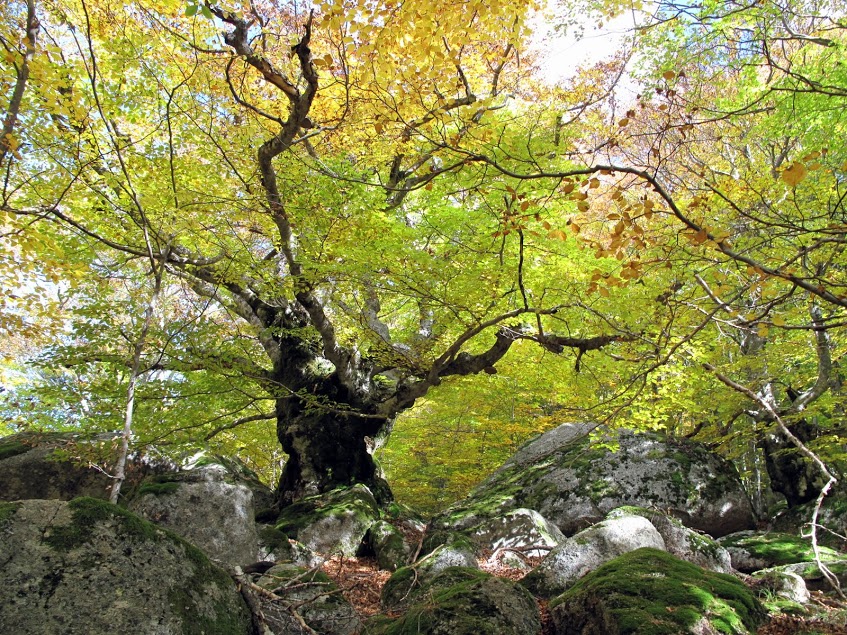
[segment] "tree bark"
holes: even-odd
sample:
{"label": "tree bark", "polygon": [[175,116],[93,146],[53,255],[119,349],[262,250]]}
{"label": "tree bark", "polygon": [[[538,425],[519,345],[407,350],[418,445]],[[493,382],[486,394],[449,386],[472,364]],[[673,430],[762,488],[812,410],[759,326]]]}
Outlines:
{"label": "tree bark", "polygon": [[[818,467],[810,460],[802,455],[791,441],[777,431],[761,439],[760,446],[764,455],[766,467],[771,483],[771,489],[785,496],[789,508],[793,508],[815,500],[825,484],[826,480]],[[790,431],[806,445],[815,437],[816,428],[804,419],[793,425],[788,426]]]}

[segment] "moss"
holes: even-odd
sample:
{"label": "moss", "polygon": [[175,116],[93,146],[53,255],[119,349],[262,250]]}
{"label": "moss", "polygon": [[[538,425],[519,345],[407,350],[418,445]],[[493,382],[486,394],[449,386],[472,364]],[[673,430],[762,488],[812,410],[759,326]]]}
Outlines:
{"label": "moss", "polygon": [[180,488],[180,483],[172,481],[168,481],[164,482],[145,482],[137,489],[137,495],[151,494],[157,496],[175,493]]}
{"label": "moss", "polygon": [[14,516],[21,505],[21,502],[5,502],[0,504],[0,530],[4,529],[6,525],[10,522],[12,517]]}
{"label": "moss", "polygon": [[[721,541],[722,547],[743,549],[754,557],[767,561],[771,567],[814,560],[815,556],[809,541],[794,535],[781,533],[760,534],[731,536]],[[824,561],[839,559],[839,553],[826,547],[820,547],[821,556]]]}
{"label": "moss", "polygon": [[281,547],[284,549],[290,549],[289,537],[283,532],[271,526],[264,526],[259,528],[258,529],[258,534],[260,539],[264,545],[273,551]]}
{"label": "moss", "polygon": [[637,635],[667,635],[688,632],[705,616],[718,632],[729,634],[754,632],[765,616],[765,610],[751,592],[736,577],[707,571],[655,549],[643,548],[624,555],[603,565],[577,582],[573,587],[551,602],[550,607],[578,632],[579,625],[597,625],[597,620],[602,620],[606,632]]}
{"label": "moss", "polygon": [[292,537],[297,538],[300,531],[326,517],[343,516],[351,513],[363,515],[373,518],[378,517],[379,513],[374,500],[364,488],[350,487],[352,488],[340,488],[328,493],[307,498],[286,507],[281,511],[277,520],[276,529],[285,533]]}
{"label": "moss", "polygon": [[[499,635],[503,633],[518,635],[515,625],[503,622],[517,616],[503,614],[499,607],[492,603],[492,596],[510,593],[512,583],[491,576],[479,570],[461,567],[450,567],[437,575],[426,585],[419,596],[423,600],[413,605],[401,618],[393,622],[383,619],[370,621],[365,633],[376,635],[411,635],[434,632],[442,633],[449,626],[451,635]],[[525,595],[524,599],[529,607],[535,603],[526,592],[517,591]],[[488,584],[489,590],[483,589]]]}
{"label": "moss", "polygon": [[33,447],[18,440],[11,440],[0,443],[0,461],[27,452]]}
{"label": "moss", "polygon": [[155,525],[125,510],[106,501],[89,497],[81,497],[72,500],[67,504],[72,513],[72,521],[70,525],[53,527],[50,535],[45,538],[45,542],[58,551],[68,551],[89,542],[98,523],[117,521],[120,530],[127,535],[140,540],[157,540],[163,533]]}

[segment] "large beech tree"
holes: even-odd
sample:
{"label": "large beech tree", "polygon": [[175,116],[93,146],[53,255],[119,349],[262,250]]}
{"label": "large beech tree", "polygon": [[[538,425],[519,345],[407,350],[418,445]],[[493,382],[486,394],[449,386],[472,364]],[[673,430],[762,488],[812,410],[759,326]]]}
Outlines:
{"label": "large beech tree", "polygon": [[[809,329],[819,374],[785,412],[795,415],[830,388],[830,339],[844,306],[842,198],[830,199],[827,214],[806,217],[835,171],[804,180],[815,151],[808,140],[792,167],[766,160],[767,147],[735,142],[731,130],[768,127],[787,90],[800,94],[822,86],[795,51],[765,51],[775,71],[766,81],[746,70],[752,56],[746,39],[731,64],[710,58],[686,5],[661,4],[643,29],[650,87],[621,113],[616,87],[628,60],[626,54],[585,70],[556,88],[536,82],[527,25],[534,7],[524,3],[332,2],[306,9],[299,3],[233,3],[61,0],[4,8],[5,91],[11,96],[3,145],[5,234],[33,271],[40,271],[37,255],[51,254],[48,268],[79,320],[53,362],[133,368],[132,381],[156,375],[169,381],[168,409],[188,400],[211,410],[203,436],[272,418],[287,460],[279,484],[281,504],[352,481],[366,483],[384,500],[391,496],[371,456],[399,415],[446,378],[496,372],[509,355],[567,356],[574,372],[590,370],[605,415],[632,415],[661,390],[656,378],[670,366],[707,368],[729,387],[727,359],[703,350],[767,335],[767,329]],[[730,71],[743,103],[724,112],[709,74],[718,68]],[[237,397],[193,385],[191,377],[213,374],[237,386]],[[112,307],[148,306],[153,288],[163,314],[143,319]],[[651,34],[669,31],[680,47],[650,48]],[[741,11],[721,13],[714,20],[743,20]],[[805,24],[799,48],[819,32]],[[752,23],[776,15],[753,8]],[[624,4],[602,2],[600,9],[613,12]],[[840,26],[826,37],[840,47]],[[0,328],[18,327],[12,311]],[[814,305],[800,312],[797,297]]]}

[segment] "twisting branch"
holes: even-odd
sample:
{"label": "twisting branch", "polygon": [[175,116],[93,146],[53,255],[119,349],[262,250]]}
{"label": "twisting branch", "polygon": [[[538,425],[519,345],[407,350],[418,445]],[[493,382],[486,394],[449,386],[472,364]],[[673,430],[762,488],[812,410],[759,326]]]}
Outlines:
{"label": "twisting branch", "polygon": [[813,462],[827,479],[827,483],[822,489],[816,501],[810,525],[810,536],[815,557],[815,562],[827,580],[841,597],[845,597],[841,589],[838,579],[825,565],[821,560],[820,550],[817,540],[817,520],[825,497],[837,481],[824,462],[801,441],[797,436],[792,433],[780,415],[771,403],[750,389],[734,381],[720,372],[712,365],[704,362],[703,367],[711,372],[725,385],[755,402],[775,421],[779,430],[798,450],[801,454]]}
{"label": "twisting branch", "polygon": [[27,0],[27,14],[25,31],[26,33],[24,50],[20,64],[16,70],[16,76],[15,85],[6,114],[0,138],[0,166],[3,165],[9,152],[14,152],[16,145],[13,134],[22,102],[30,71],[30,61],[35,54],[37,38],[40,27],[40,23],[36,15],[34,0]]}

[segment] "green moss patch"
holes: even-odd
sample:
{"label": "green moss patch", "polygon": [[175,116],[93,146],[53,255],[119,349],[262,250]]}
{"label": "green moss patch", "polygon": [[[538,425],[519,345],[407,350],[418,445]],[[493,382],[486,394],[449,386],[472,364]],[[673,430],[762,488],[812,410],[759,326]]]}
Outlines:
{"label": "green moss patch", "polygon": [[602,632],[611,635],[674,635],[690,632],[704,619],[719,633],[742,634],[754,632],[766,615],[765,609],[751,591],[733,576],[710,572],[656,549],[643,548],[624,555],[603,565],[577,582],[574,586],[551,602],[551,613],[560,633],[564,635],[586,632]]}
{"label": "green moss patch", "polygon": [[508,580],[497,578],[478,570],[464,567],[450,567],[431,579],[418,595],[419,601],[411,606],[405,614],[395,621],[379,618],[371,620],[364,633],[379,635],[446,634],[455,635],[520,635],[536,633],[540,631],[540,620],[534,600],[527,592]]}
{"label": "green moss patch", "polygon": [[[740,549],[747,552],[753,557],[767,562],[769,567],[811,561],[815,559],[815,555],[809,540],[795,535],[774,532],[765,534],[740,534],[726,537],[720,541],[721,546],[728,549]],[[841,555],[836,551],[826,547],[820,547],[821,559],[825,561],[839,559]]]}
{"label": "green moss patch", "polygon": [[0,530],[2,530],[11,519],[17,511],[21,504],[20,502],[5,502],[0,504]]}
{"label": "green moss patch", "polygon": [[324,518],[336,516],[342,517],[351,513],[365,517],[375,519],[379,517],[379,511],[372,495],[364,488],[353,487],[349,488],[339,488],[328,493],[306,498],[283,509],[277,520],[276,529],[298,539],[299,532]]}
{"label": "green moss patch", "polygon": [[130,536],[143,540],[153,540],[158,538],[159,529],[151,523],[129,512],[106,501],[89,497],[79,497],[67,503],[72,513],[72,521],[70,525],[53,527],[49,536],[44,541],[58,551],[68,551],[89,542],[92,538],[95,527],[99,523],[117,521],[121,531]]}
{"label": "green moss patch", "polygon": [[11,440],[0,443],[0,461],[27,452],[33,447],[17,440]]}

